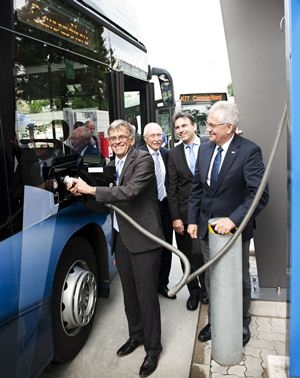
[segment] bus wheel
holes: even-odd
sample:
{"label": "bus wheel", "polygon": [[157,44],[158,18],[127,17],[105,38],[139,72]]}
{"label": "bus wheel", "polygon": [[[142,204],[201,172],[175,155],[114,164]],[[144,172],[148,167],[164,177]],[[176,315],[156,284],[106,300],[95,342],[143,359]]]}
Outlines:
{"label": "bus wheel", "polygon": [[67,245],[60,259],[55,275],[52,293],[52,319],[54,351],[54,360],[59,361],[66,361],[72,359],[81,349],[88,337],[91,329],[95,314],[97,303],[97,291],[98,273],[96,257],[92,247],[89,242],[85,239],[78,237],[71,240]]}

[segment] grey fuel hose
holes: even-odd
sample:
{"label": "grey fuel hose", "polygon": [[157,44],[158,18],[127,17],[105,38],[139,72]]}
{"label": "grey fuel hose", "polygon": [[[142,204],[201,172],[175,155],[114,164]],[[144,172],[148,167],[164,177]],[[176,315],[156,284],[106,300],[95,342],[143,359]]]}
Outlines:
{"label": "grey fuel hose", "polygon": [[[123,211],[116,206],[111,204],[107,204],[107,206],[114,210],[125,219],[140,232],[150,239],[156,242],[163,247],[169,250],[178,256],[182,262],[184,267],[184,272],[182,277],[178,284],[171,288],[169,291],[169,295],[172,296],[179,291],[186,283],[189,277],[190,273],[190,264],[186,256],[179,250],[170,244],[154,235],[146,230],[130,217]],[[170,293],[175,293],[171,295]]]}
{"label": "grey fuel hose", "polygon": [[173,287],[169,289],[168,295],[172,296],[182,289],[182,287],[202,273],[215,263],[228,251],[238,238],[246,226],[256,208],[268,181],[274,159],[284,127],[287,121],[287,104],[285,104],[279,124],[277,133],[264,174],[256,194],[250,207],[243,220],[236,231],[225,245],[221,249],[210,261],[203,265],[197,270],[190,274],[190,265],[186,256],[179,250],[173,246],[149,232],[142,227],[124,212],[116,206],[111,204],[106,205],[115,211],[125,219],[139,231],[147,237],[151,239],[178,256],[182,261],[184,268],[184,272],[180,281]]}

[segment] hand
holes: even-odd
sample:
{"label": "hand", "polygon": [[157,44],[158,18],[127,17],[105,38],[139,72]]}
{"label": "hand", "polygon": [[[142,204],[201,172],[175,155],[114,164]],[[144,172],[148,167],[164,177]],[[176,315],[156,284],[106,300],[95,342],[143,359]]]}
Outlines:
{"label": "hand", "polygon": [[211,223],[211,225],[214,229],[216,233],[224,235],[224,234],[228,234],[230,231],[236,227],[235,223],[231,221],[231,219],[227,217],[228,218],[222,218],[218,220],[214,223]]}
{"label": "hand", "polygon": [[197,239],[198,235],[198,226],[195,224],[189,224],[187,230],[188,233],[192,239]]}
{"label": "hand", "polygon": [[80,196],[83,194],[94,194],[95,190],[95,188],[88,185],[85,181],[80,178],[74,178],[73,181],[73,183],[68,184],[67,188],[70,192],[76,196]]}
{"label": "hand", "polygon": [[172,224],[173,228],[176,233],[183,235],[184,233],[184,225],[181,219],[177,219],[172,222]]}

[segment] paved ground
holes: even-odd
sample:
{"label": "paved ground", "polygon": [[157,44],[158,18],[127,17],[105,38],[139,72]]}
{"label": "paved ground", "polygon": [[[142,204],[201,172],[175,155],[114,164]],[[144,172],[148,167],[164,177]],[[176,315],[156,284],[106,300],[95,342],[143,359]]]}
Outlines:
{"label": "paved ground", "polygon": [[[251,335],[250,341],[243,350],[243,359],[238,365],[232,366],[222,366],[215,362],[211,355],[211,341],[205,343],[201,343],[196,340],[194,349],[192,366],[190,378],[218,378],[225,377],[229,378],[238,377],[265,378],[269,377],[280,378],[284,378],[288,376],[284,366],[286,362],[281,357],[287,355],[286,346],[286,335],[287,321],[285,317],[284,303],[277,314],[273,313],[270,317],[270,310],[273,304],[266,302],[252,304],[253,312],[258,314],[253,316],[250,327]],[[206,323],[207,315],[206,306],[202,306],[199,317],[198,332]],[[273,376],[270,372],[267,374],[268,363],[272,365]],[[264,314],[260,314],[263,310]],[[276,364],[276,372],[274,367]]]}
{"label": "paved ground", "polygon": [[[43,374],[41,378],[132,378],[139,377],[139,368],[143,361],[145,354],[142,346],[130,355],[122,358],[116,356],[116,351],[128,338],[127,326],[123,306],[122,292],[119,277],[116,276],[111,286],[111,295],[109,299],[101,299],[97,310],[97,314],[90,337],[82,350],[72,362],[61,364],[55,364]],[[177,300],[171,300],[160,296],[162,327],[162,341],[163,349],[157,370],[152,374],[150,378],[187,378],[189,375],[194,346],[194,342],[198,319],[198,311],[188,311],[185,305],[188,295],[187,287],[184,287],[177,296]],[[170,277],[171,283],[173,287],[180,279],[182,274],[178,258],[174,255]]]}
{"label": "paved ground", "polygon": [[[188,294],[186,287],[179,292],[176,300],[169,300],[160,296],[162,320],[162,339],[163,349],[157,370],[152,374],[150,378],[235,378],[239,377],[260,378],[287,378],[286,363],[284,356],[288,354],[286,350],[286,331],[287,327],[286,306],[285,302],[272,302],[252,301],[251,340],[243,350],[243,359],[238,365],[227,367],[221,366],[214,362],[211,355],[211,341],[201,344],[196,337],[200,329],[206,324],[207,316],[207,306],[202,305],[199,311],[190,312],[186,310],[185,305]],[[101,299],[91,336],[83,349],[74,360],[68,363],[55,365],[40,377],[43,378],[133,378],[138,377],[139,368],[143,360],[145,353],[141,346],[131,355],[122,358],[116,357],[116,351],[127,338],[127,327],[123,307],[122,293],[118,276],[114,280],[111,287],[111,297],[107,299]],[[181,268],[177,257],[174,256],[170,278],[172,287],[178,282],[181,276]],[[267,365],[271,367],[267,375]],[[252,260],[252,269],[256,268]]]}
{"label": "paved ground", "polygon": [[[238,365],[232,366],[221,366],[213,360],[211,353],[211,341],[203,343],[201,343],[196,340],[193,354],[191,372],[189,378],[220,378],[224,377],[229,378],[243,377],[260,378],[288,378],[287,370],[288,360],[285,356],[288,356],[287,347],[287,306],[285,302],[270,302],[253,300],[251,305],[252,321],[250,325],[251,337],[250,341],[243,350],[243,356],[242,360]],[[197,331],[198,333],[207,322],[207,306],[202,306],[199,315],[198,327]],[[252,273],[252,278],[257,286],[257,278],[255,262],[253,255],[250,259]]]}

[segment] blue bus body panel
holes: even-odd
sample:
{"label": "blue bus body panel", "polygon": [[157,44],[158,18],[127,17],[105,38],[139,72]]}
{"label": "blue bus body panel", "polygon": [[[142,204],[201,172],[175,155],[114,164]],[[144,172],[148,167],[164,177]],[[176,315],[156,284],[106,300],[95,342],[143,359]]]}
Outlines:
{"label": "blue bus body panel", "polygon": [[0,243],[0,376],[5,378],[14,377],[25,377],[38,376],[53,357],[50,298],[55,271],[62,251],[70,237],[88,223],[97,224],[102,230],[107,239],[108,253],[111,257],[110,249],[111,235],[111,221],[110,216],[90,211],[82,202],[77,202],[54,215],[38,223]]}

